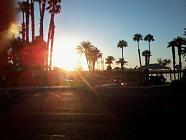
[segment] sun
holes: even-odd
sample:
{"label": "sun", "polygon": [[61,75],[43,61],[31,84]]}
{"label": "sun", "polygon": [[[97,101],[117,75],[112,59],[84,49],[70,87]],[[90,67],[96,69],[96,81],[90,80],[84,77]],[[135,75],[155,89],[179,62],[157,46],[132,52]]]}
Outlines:
{"label": "sun", "polygon": [[70,46],[67,47],[62,45],[62,43],[60,46],[60,43],[56,43],[55,48],[54,46],[53,59],[53,66],[56,66],[62,68],[66,70],[74,70],[76,66],[78,57],[76,53],[75,52],[74,48]]}
{"label": "sun", "polygon": [[72,37],[64,37],[61,39],[57,37],[55,40],[54,44],[53,59],[53,66],[59,67],[65,69],[63,70],[71,71],[75,70],[80,63],[84,71],[85,69],[86,71],[87,67],[85,61],[85,60],[80,57],[78,53],[77,55],[76,49],[77,45],[81,42],[80,41],[76,39],[77,40],[70,38]]}

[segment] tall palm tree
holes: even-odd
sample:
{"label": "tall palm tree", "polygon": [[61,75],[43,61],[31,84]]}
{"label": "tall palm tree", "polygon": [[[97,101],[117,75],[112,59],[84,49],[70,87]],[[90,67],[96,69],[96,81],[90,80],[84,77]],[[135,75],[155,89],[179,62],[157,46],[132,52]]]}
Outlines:
{"label": "tall palm tree", "polygon": [[22,32],[21,30],[22,38],[23,42],[25,42],[25,18],[26,6],[26,2],[22,1],[24,2],[18,2],[18,9],[17,7],[18,12],[22,12]]}
{"label": "tall palm tree", "polygon": [[[127,41],[122,40],[118,42],[117,47],[117,48],[121,48],[122,50],[122,61],[124,59],[123,54],[123,48],[128,46],[128,45]],[[121,63],[122,73],[123,73],[124,68],[123,67],[123,63]]]}
{"label": "tall palm tree", "polygon": [[134,41],[137,41],[138,45],[138,49],[139,61],[141,67],[141,56],[140,52],[139,43],[142,39],[143,41],[143,36],[142,35],[137,33],[137,34],[134,35],[133,38]]}
{"label": "tall palm tree", "polygon": [[44,33],[43,28],[43,23],[45,14],[46,4],[47,0],[33,0],[37,2],[38,2],[39,6],[40,20],[40,26],[39,30],[41,38],[43,39],[43,33],[44,35],[43,31]]}
{"label": "tall palm tree", "polygon": [[34,6],[34,0],[31,0],[30,5],[31,19],[32,24],[31,22],[32,33],[32,43],[34,41],[35,37],[35,19]]}
{"label": "tall palm tree", "polygon": [[89,53],[90,51],[93,47],[92,43],[88,41],[82,41],[80,45],[79,46],[78,45],[76,49],[78,54],[82,55],[83,54],[84,54],[87,62],[87,65],[90,71],[90,62]]}
{"label": "tall palm tree", "polygon": [[29,43],[29,24],[30,10],[30,5],[29,0],[27,0],[25,3],[25,8],[26,22],[26,43]]}
{"label": "tall palm tree", "polygon": [[151,53],[149,50],[146,50],[142,52],[142,56],[146,57],[145,58],[145,65],[149,64],[148,61],[149,57],[150,59]]}
{"label": "tall palm tree", "polygon": [[[50,44],[50,57],[49,66],[49,70],[53,69],[52,68],[52,65],[53,51],[54,35],[55,29],[55,25],[54,21],[55,21],[54,19],[56,14],[60,13],[61,9],[61,4],[60,6],[61,0],[48,0],[48,7],[46,8],[51,16],[50,21],[48,33],[47,47],[49,50],[49,42]],[[51,39],[51,44],[50,42]]]}
{"label": "tall palm tree", "polygon": [[186,43],[185,39],[181,37],[178,37],[174,39],[174,40],[176,44],[176,46],[178,49],[179,63],[179,76],[181,79],[182,62],[181,58],[182,52],[182,48]]}
{"label": "tall palm tree", "polygon": [[[150,34],[149,34],[144,37],[144,41],[148,41],[149,45],[149,52],[151,52],[150,47],[152,41],[154,41],[154,36]],[[149,58],[148,65],[150,62],[150,55],[149,57],[148,60]]]}
{"label": "tall palm tree", "polygon": [[176,65],[175,56],[175,51],[176,43],[173,39],[172,41],[168,42],[168,47],[167,45],[168,49],[170,46],[172,48],[172,52],[173,64],[174,78],[175,80],[176,76],[175,73],[176,75],[175,69]]}

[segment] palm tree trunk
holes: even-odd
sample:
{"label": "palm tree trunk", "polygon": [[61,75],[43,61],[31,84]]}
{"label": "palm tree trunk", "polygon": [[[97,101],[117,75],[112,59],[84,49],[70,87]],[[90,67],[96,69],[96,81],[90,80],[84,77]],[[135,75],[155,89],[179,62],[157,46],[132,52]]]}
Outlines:
{"label": "palm tree trunk", "polygon": [[35,21],[34,8],[34,4],[33,0],[31,0],[31,16],[32,26],[31,24],[32,28],[32,43],[34,41],[35,37]]}
{"label": "palm tree trunk", "polygon": [[85,56],[87,64],[89,71],[91,71],[90,62],[90,60],[88,58],[88,54],[85,49]]}
{"label": "palm tree trunk", "polygon": [[122,74],[124,70],[123,65],[123,46],[122,48],[122,64],[121,62]]}
{"label": "palm tree trunk", "polygon": [[145,56],[145,65],[149,64],[148,63],[148,56]]}
{"label": "palm tree trunk", "polygon": [[[53,55],[53,50],[54,36],[54,31],[53,31],[51,39],[51,43],[50,54],[50,59],[49,66],[49,70],[52,70],[53,64],[52,65],[53,61],[52,63]],[[53,30],[54,30],[54,29],[53,28]]]}
{"label": "palm tree trunk", "polygon": [[181,59],[181,55],[179,55],[179,74],[180,72],[179,78],[181,78],[182,65]]}
{"label": "palm tree trunk", "polygon": [[23,20],[22,25],[22,41],[25,42],[25,21],[24,12],[22,12],[22,16]]}
{"label": "palm tree trunk", "polygon": [[51,25],[51,42],[50,46],[51,44],[50,51],[50,56],[49,69],[52,70],[52,64],[53,54],[53,50],[54,36],[55,29],[54,20],[54,14],[52,14],[51,17],[51,22],[52,20]]}
{"label": "palm tree trunk", "polygon": [[181,54],[181,46],[178,46],[178,50],[179,60],[179,78],[181,78],[181,73],[182,67]]}
{"label": "palm tree trunk", "polygon": [[41,14],[40,17],[40,35],[42,39],[44,38],[43,35],[44,34],[43,31],[43,22],[45,13],[46,5],[46,0],[43,0],[42,6],[40,5]]}
{"label": "palm tree trunk", "polygon": [[176,74],[175,69],[175,49],[173,45],[172,47],[172,51],[173,61],[173,65],[174,77],[174,81],[176,79],[176,75],[174,74]]}
{"label": "palm tree trunk", "polygon": [[26,43],[29,43],[29,0],[27,0],[26,9]]}
{"label": "palm tree trunk", "polygon": [[[149,43],[149,52],[151,55],[150,44],[150,40]],[[150,55],[147,57],[149,57],[148,60],[148,64],[150,64]]]}
{"label": "palm tree trunk", "polygon": [[47,49],[45,50],[47,50],[46,55],[46,69],[48,72],[49,68],[49,59],[48,61],[49,58],[50,53],[49,55],[50,48],[49,45],[50,45],[50,41],[52,37],[52,27],[51,29],[52,25],[52,17],[51,17],[49,26],[48,33],[47,45]]}
{"label": "palm tree trunk", "polygon": [[93,61],[93,73],[95,70],[95,61]]}
{"label": "palm tree trunk", "polygon": [[138,42],[138,52],[139,58],[140,66],[141,68],[141,58],[139,46],[139,40]]}
{"label": "palm tree trunk", "polygon": [[40,21],[40,36],[42,39],[43,40],[44,40],[43,33],[43,18],[41,18]]}

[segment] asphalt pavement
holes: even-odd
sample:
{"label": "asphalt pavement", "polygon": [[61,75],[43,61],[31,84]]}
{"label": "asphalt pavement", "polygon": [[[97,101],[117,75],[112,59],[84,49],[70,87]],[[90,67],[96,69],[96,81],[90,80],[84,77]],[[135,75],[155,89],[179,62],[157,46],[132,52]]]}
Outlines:
{"label": "asphalt pavement", "polygon": [[186,108],[185,97],[183,94],[170,94],[170,90],[154,88],[138,89],[111,88],[85,89],[87,90],[72,88],[39,88],[35,89],[33,88],[27,89],[3,89],[1,95],[0,102],[0,139],[5,140],[83,140],[116,140],[125,139],[129,140],[138,139],[167,139],[171,138],[178,139],[185,139],[185,128],[186,124],[185,117]]}

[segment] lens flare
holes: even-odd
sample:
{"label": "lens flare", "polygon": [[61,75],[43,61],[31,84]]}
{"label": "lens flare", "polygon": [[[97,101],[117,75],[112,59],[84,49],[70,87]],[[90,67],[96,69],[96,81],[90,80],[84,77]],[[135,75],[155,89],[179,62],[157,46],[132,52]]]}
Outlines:
{"label": "lens flare", "polygon": [[5,37],[10,38],[11,38],[19,34],[20,28],[18,24],[16,23],[12,23],[9,28],[6,35],[8,35]]}
{"label": "lens flare", "polygon": [[14,22],[10,24],[10,26],[6,31],[0,32],[0,52],[4,52],[2,51],[5,50],[6,47],[9,43],[9,41],[19,34],[20,28],[18,24]]}

